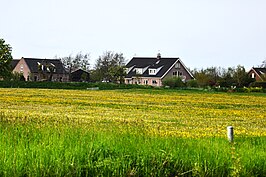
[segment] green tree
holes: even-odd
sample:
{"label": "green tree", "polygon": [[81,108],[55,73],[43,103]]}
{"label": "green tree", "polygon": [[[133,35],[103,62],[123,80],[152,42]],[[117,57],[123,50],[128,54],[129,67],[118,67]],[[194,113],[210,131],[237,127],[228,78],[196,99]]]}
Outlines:
{"label": "green tree", "polygon": [[194,69],[193,72],[193,74],[197,82],[200,87],[213,86],[217,85],[220,78],[221,72],[221,68],[213,67],[208,67],[210,68],[198,70]]}
{"label": "green tree", "polygon": [[105,52],[104,52],[102,56],[99,56],[99,57],[96,61],[93,74],[91,76],[94,81],[114,82],[115,83],[122,83],[124,82],[125,70],[125,60],[123,54],[124,53],[116,53],[109,51]]}
{"label": "green tree", "polygon": [[234,68],[230,67],[227,68],[229,69],[222,69],[221,76],[218,82],[221,87],[230,87],[234,85],[236,85],[235,81],[233,77],[235,70]]}
{"label": "green tree", "polygon": [[235,82],[237,87],[240,87],[249,86],[250,83],[254,81],[254,79],[250,78],[245,70],[244,66],[238,65],[234,72],[233,77],[233,78]]}
{"label": "green tree", "polygon": [[9,44],[5,44],[5,40],[4,39],[0,39],[0,78],[5,79],[3,80],[8,79],[11,77],[11,63],[12,59],[13,59],[11,54],[12,50],[11,46]]}
{"label": "green tree", "polygon": [[90,54],[88,53],[84,54],[83,55],[81,51],[74,56],[73,57],[71,53],[69,56],[68,56],[61,58],[59,58],[63,64],[70,76],[71,72],[78,69],[82,69],[88,72],[90,68],[90,64],[89,62],[90,58]]}

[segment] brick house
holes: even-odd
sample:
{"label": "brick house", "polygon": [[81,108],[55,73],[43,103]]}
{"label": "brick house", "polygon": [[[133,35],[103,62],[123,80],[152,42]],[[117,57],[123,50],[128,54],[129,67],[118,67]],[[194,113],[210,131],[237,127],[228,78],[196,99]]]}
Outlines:
{"label": "brick house", "polygon": [[17,63],[13,70],[13,72],[22,73],[26,81],[54,81],[65,82],[69,80],[69,77],[64,68],[62,62],[58,59],[44,59],[28,58],[24,58],[22,57]]}
{"label": "brick house", "polygon": [[157,57],[151,58],[153,57],[134,57],[127,63],[126,67],[126,71],[125,84],[136,84],[145,85],[160,86],[164,85],[162,83],[163,79],[170,77],[179,77],[185,82],[194,78],[193,76],[184,64],[179,58],[162,58],[160,54],[158,54]]}
{"label": "brick house", "polygon": [[266,68],[260,68],[252,67],[248,73],[248,75],[252,78],[253,78],[257,81],[266,81]]}

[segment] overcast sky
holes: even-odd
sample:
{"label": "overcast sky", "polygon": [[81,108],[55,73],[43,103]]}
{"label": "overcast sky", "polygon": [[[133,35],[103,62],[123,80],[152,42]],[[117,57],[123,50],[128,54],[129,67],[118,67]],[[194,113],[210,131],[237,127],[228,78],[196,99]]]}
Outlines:
{"label": "overcast sky", "polygon": [[243,65],[246,69],[261,64],[266,58],[266,0],[1,0],[0,35],[13,49],[13,58],[29,57],[42,58],[52,58],[56,55],[62,57],[81,52],[91,54],[91,63],[106,51],[122,52],[129,61],[133,56],[144,57],[155,57],[159,50],[163,57],[180,57],[188,68],[204,68],[212,66],[218,66],[225,67]]}

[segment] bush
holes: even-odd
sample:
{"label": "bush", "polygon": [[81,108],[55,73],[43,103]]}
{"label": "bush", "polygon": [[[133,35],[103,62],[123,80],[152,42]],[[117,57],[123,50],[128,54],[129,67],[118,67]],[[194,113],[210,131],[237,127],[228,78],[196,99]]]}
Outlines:
{"label": "bush", "polygon": [[162,81],[164,86],[169,86],[167,87],[173,88],[184,87],[185,85],[183,81],[182,81],[180,77],[176,77],[170,78],[171,77],[167,78],[166,78]]}
{"label": "bush", "polygon": [[192,79],[192,80],[187,81],[187,87],[191,87],[195,88],[198,87],[198,84],[196,80]]}
{"label": "bush", "polygon": [[266,82],[253,82],[248,86],[251,87],[261,87],[265,89],[266,89]]}
{"label": "bush", "polygon": [[36,88],[55,89],[73,89],[82,90],[90,88],[94,88],[98,87],[100,90],[104,90],[123,89],[127,89],[138,88],[142,89],[149,88],[154,88],[150,86],[137,85],[131,84],[124,84],[104,83],[96,83],[76,82],[32,82],[18,81],[12,80],[14,81],[0,81],[0,88]]}

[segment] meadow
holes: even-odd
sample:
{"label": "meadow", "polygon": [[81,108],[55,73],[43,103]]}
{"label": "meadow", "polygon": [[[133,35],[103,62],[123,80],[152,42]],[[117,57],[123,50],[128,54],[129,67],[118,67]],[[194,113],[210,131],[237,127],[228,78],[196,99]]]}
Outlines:
{"label": "meadow", "polygon": [[[114,90],[75,90],[0,88],[0,176],[266,176],[266,94],[261,93],[251,94],[205,92],[201,91],[162,90],[146,89]],[[234,126],[235,140],[232,144],[227,141],[226,131],[226,126]]]}

